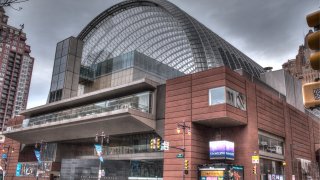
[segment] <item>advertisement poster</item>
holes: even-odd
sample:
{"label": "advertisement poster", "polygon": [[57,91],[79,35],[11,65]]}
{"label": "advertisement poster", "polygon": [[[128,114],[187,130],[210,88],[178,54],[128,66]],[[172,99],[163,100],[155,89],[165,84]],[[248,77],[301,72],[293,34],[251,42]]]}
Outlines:
{"label": "advertisement poster", "polygon": [[22,164],[21,163],[17,163],[16,172],[16,176],[20,176],[21,168],[22,168]]}
{"label": "advertisement poster", "polygon": [[234,144],[233,142],[225,141],[210,141],[209,145],[210,151],[209,150],[210,155],[210,159],[218,160],[222,160],[226,159],[230,160],[234,160]]}
{"label": "advertisement poster", "polygon": [[244,171],[243,166],[230,166],[230,167],[228,171],[228,175],[230,179],[235,180],[244,180]]}

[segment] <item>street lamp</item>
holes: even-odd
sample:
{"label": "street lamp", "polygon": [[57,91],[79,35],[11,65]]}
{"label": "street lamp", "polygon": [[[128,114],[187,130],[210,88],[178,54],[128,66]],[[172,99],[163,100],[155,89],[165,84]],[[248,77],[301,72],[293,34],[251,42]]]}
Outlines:
{"label": "street lamp", "polygon": [[5,164],[3,172],[3,180],[5,179],[7,166],[9,162],[9,155],[10,151],[12,153],[14,152],[14,148],[13,147],[9,145],[7,146],[3,145],[2,150],[2,159],[4,159],[4,164]]}
{"label": "street lamp", "polygon": [[[100,138],[101,152],[100,156],[102,156],[103,152],[103,147],[104,139],[106,139],[106,142],[108,145],[109,141],[109,137],[110,136],[106,135],[105,134],[102,130],[101,134],[97,133],[95,137],[95,142],[98,143],[99,143],[99,140]],[[100,159],[99,164],[98,179],[99,180],[101,179],[101,168],[102,162]],[[97,152],[99,156],[99,152],[97,150]]]}
{"label": "street lamp", "polygon": [[41,169],[42,171],[42,160],[44,160],[43,155],[45,152],[45,151],[47,144],[44,140],[41,140],[40,143],[36,143],[35,146],[35,152],[38,151],[39,151],[39,155],[38,156],[40,157],[37,157],[37,154],[35,154],[38,161],[37,166],[36,179],[38,180],[40,172]]}
{"label": "street lamp", "polygon": [[[187,167],[185,166],[186,162],[185,155],[185,138],[186,130],[188,135],[191,135],[191,127],[187,125],[186,126],[185,120],[181,123],[177,123],[177,133],[180,134],[182,130],[183,136],[183,147],[180,149],[184,152],[183,153],[184,166],[183,166],[185,170],[183,172],[183,179],[185,179],[185,174],[189,173],[188,172],[188,167],[189,165]],[[188,164],[190,163],[186,163]]]}

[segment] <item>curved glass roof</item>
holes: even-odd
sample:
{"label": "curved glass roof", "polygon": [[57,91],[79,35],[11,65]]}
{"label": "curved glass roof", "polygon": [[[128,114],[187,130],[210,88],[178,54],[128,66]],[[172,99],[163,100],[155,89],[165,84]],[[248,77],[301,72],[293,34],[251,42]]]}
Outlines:
{"label": "curved glass roof", "polygon": [[243,69],[253,75],[259,77],[260,73],[264,71],[263,68],[206,27],[177,7],[171,3],[164,0],[128,0],[115,5],[100,14],[87,25],[77,37],[85,42],[82,55],[82,64],[86,66],[90,66],[125,53],[135,50],[187,74],[205,70],[212,67],[227,66],[233,69]]}

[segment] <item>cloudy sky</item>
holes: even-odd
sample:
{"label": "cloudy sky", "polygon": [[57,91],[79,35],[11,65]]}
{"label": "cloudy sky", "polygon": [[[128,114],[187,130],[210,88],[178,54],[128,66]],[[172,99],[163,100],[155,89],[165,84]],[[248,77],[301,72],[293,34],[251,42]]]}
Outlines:
{"label": "cloudy sky", "polygon": [[[309,31],[305,19],[305,15],[320,8],[320,0],[208,0],[169,0],[202,23],[264,67],[271,66],[275,69],[280,69],[282,64],[288,60],[294,58],[297,53],[298,47],[303,43],[304,35]],[[9,24],[19,28],[19,24],[24,24],[24,30],[27,34],[27,43],[31,45],[32,55],[35,59],[35,64],[32,79],[28,107],[29,108],[45,104],[48,95],[52,71],[56,43],[70,36],[77,36],[80,31],[95,17],[100,13],[121,0],[30,0],[27,2],[15,5],[15,8],[22,7],[22,11],[16,11],[11,8],[6,8],[6,12],[10,16],[9,20]]]}

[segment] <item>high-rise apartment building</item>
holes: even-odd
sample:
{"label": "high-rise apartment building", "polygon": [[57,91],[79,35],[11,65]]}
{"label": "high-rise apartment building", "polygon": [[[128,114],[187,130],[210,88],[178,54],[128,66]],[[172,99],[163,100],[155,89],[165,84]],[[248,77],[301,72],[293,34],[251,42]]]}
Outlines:
{"label": "high-rise apartment building", "polygon": [[25,109],[27,104],[29,90],[32,73],[34,58],[30,56],[30,46],[26,44],[26,34],[22,32],[23,24],[20,29],[8,25],[8,17],[5,13],[4,7],[0,7],[0,73],[0,128],[2,129],[6,125],[6,121],[12,117],[18,114],[20,111]]}

